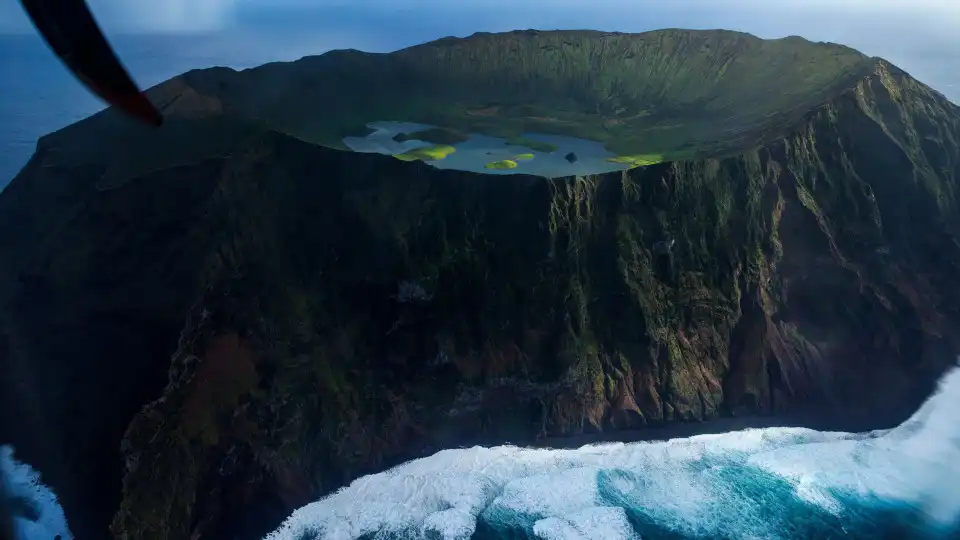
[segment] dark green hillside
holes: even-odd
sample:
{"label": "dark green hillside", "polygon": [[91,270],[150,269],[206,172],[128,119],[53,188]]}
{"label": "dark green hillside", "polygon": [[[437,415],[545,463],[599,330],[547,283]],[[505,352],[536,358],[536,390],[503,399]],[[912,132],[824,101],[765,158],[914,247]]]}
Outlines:
{"label": "dark green hillside", "polygon": [[605,142],[618,154],[709,154],[740,149],[757,141],[869,72],[870,64],[864,55],[843,46],[812,43],[799,38],[765,41],[749,35],[725,31],[705,32],[671,30],[635,35],[592,32],[519,32],[442,40],[386,55],[340,52],[280,65],[264,66],[256,76],[280,92],[282,99],[270,104],[265,116],[283,131],[320,144],[336,146],[340,134],[355,131],[371,120],[414,121],[508,137],[527,131],[570,135]]}
{"label": "dark green hillside", "polygon": [[[336,51],[290,63],[274,63],[241,72],[220,68],[191,72],[151,90],[151,97],[173,117],[190,121],[173,124],[147,154],[125,160],[120,177],[141,174],[169,162],[189,161],[204,153],[216,154],[215,146],[235,139],[234,135],[218,135],[197,119],[226,115],[327,147],[344,148],[342,137],[367,134],[366,123],[379,120],[421,122],[460,132],[475,132],[515,139],[525,132],[568,135],[602,142],[619,156],[644,156],[642,162],[717,156],[738,152],[779,135],[804,114],[871,72],[874,61],[852,49],[840,45],[815,43],[795,37],[769,41],[733,31],[662,30],[637,35],[586,31],[521,31],[502,34],[478,34],[464,39],[448,38],[388,54]],[[59,135],[72,139],[105,140],[100,149],[131,145],[143,130],[106,112],[94,120],[64,129]],[[94,161],[90,149],[72,153],[71,163]]]}

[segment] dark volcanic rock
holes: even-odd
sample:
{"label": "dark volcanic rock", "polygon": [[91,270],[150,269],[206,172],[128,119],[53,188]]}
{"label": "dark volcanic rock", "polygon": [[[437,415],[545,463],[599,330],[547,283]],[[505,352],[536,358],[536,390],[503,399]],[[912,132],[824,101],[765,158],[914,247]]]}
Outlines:
{"label": "dark volcanic rock", "polygon": [[662,240],[657,242],[653,245],[653,249],[654,253],[660,255],[664,255],[669,254],[676,242],[675,239],[670,239],[668,240]]}
{"label": "dark volcanic rock", "polygon": [[[113,121],[111,111],[41,141],[33,159],[0,198],[0,399],[3,434],[59,494],[78,538],[116,537],[125,539],[259,537],[295,508],[365,473],[447,446],[588,434],[737,415],[770,414],[832,416],[855,411],[896,422],[914,410],[959,351],[960,237],[956,191],[960,168],[960,114],[955,106],[887,63],[877,62],[874,73],[756,149],[722,158],[665,163],[609,175],[553,180],[522,176],[481,176],[313,146],[289,136],[219,116],[230,104],[184,77],[162,89],[179,110],[160,134],[130,128],[130,148],[116,154],[84,146]],[[671,238],[669,257],[658,256],[654,245]]]}

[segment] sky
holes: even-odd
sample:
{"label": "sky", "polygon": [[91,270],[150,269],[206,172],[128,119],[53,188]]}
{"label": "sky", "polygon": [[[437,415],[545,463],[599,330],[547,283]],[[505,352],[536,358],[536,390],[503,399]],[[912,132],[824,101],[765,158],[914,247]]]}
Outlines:
{"label": "sky", "polygon": [[[680,0],[674,2],[656,2],[648,0],[592,0],[588,5],[579,0],[462,0],[455,2],[447,0],[162,0],[87,0],[101,22],[126,32],[203,32],[254,23],[265,14],[282,17],[287,16],[302,23],[313,24],[318,21],[311,16],[338,9],[350,9],[371,14],[409,13],[423,19],[436,19],[439,13],[446,15],[482,12],[506,21],[534,14],[537,23],[576,13],[578,19],[593,22],[601,20],[618,21],[628,24],[643,24],[643,19],[668,15],[685,17],[701,15],[741,19],[744,24],[789,14],[793,15],[805,13],[840,16],[850,19],[873,16],[924,19],[934,26],[950,21],[956,26],[960,3],[951,0],[781,0],[774,2],[759,0]],[[28,24],[20,12],[19,3],[9,0],[0,5],[0,31],[26,31]]]}
{"label": "sky", "polygon": [[[583,27],[629,31],[640,31],[658,27],[723,27],[776,35],[831,36],[834,40],[910,43],[951,41],[954,45],[960,43],[960,3],[955,0],[709,0],[677,0],[670,2],[643,0],[431,0],[87,0],[102,25],[112,34],[163,33],[208,33],[245,30],[326,31],[338,27],[379,28],[388,21],[398,31],[423,29],[422,41],[437,37],[436,32],[454,35],[474,30],[501,30],[525,27]],[[19,33],[32,31],[17,1],[0,1],[0,33]]]}
{"label": "sky", "polygon": [[[466,36],[478,31],[496,32],[517,29],[592,29],[634,33],[661,28],[723,28],[749,32],[767,39],[797,34],[812,40],[838,42],[889,60],[960,104],[960,0],[422,0],[88,0],[89,5],[129,71],[146,88],[189,69],[223,65],[242,69],[275,60],[290,60],[339,48],[353,48],[373,52],[385,52],[447,36]],[[0,189],[8,182],[32,152],[37,137],[94,113],[102,106],[71,78],[37,36],[16,0],[0,0]]]}

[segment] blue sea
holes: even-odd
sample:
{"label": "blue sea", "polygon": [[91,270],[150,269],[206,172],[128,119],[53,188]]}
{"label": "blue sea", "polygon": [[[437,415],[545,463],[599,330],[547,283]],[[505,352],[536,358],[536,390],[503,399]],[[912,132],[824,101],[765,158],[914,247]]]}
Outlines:
{"label": "blue sea", "polygon": [[[960,365],[942,378],[938,389],[907,421],[891,429],[862,433],[823,432],[798,428],[753,429],[655,442],[593,444],[576,449],[535,449],[510,446],[451,449],[357,480],[337,492],[295,511],[267,540],[687,540],[890,539],[925,538],[943,540],[960,536]],[[18,462],[9,447],[0,450],[0,465],[15,493],[35,500],[42,511],[39,522],[17,522],[26,539],[73,538],[55,496],[28,465]]]}

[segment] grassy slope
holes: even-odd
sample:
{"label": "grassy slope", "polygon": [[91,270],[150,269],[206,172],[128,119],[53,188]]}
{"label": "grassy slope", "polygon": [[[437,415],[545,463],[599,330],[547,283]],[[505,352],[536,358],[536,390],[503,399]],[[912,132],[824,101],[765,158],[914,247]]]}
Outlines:
{"label": "grassy slope", "polygon": [[[241,72],[220,68],[190,72],[149,91],[173,120],[158,143],[134,142],[153,136],[108,111],[45,138],[42,143],[65,153],[54,158],[60,163],[95,163],[118,147],[137,149],[139,154],[123,153],[126,163],[115,166],[118,179],[135,176],[172,162],[187,162],[222,152],[240,139],[238,134],[265,126],[315,144],[343,149],[342,136],[367,134],[366,123],[378,120],[412,121],[435,124],[460,132],[479,132],[514,139],[525,131],[568,135],[602,141],[618,155],[662,156],[664,160],[724,155],[750,148],[783,133],[802,115],[867,75],[875,61],[840,45],[814,43],[798,38],[764,40],[739,32],[667,30],[638,34],[613,34],[587,31],[519,32],[475,35],[464,39],[448,38],[388,54],[336,51],[290,63],[274,63]],[[224,115],[246,128],[231,127],[221,134],[212,120]],[[86,149],[76,141],[88,140]]]}
{"label": "grassy slope", "polygon": [[445,39],[385,55],[337,52],[288,64],[275,64],[252,70],[250,74],[273,87],[283,96],[265,115],[281,130],[321,144],[336,146],[339,135],[376,119],[417,121],[508,137],[531,131],[572,135],[606,142],[620,154],[706,154],[742,149],[851,84],[869,69],[869,59],[852,49],[793,38],[766,41],[746,34],[724,31],[667,30],[634,35],[591,32],[515,32],[507,34],[479,34],[466,39]]}

